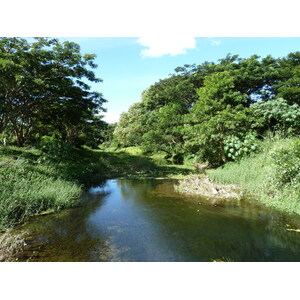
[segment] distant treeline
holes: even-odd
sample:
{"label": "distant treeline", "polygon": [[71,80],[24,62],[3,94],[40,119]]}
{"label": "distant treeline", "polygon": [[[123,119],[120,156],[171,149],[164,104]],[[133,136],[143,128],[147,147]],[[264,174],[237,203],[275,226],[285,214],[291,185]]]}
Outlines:
{"label": "distant treeline", "polygon": [[152,85],[142,93],[142,100],[130,107],[128,113],[123,113],[114,130],[114,136],[113,143],[117,146],[141,146],[148,152],[162,151],[175,162],[182,162],[184,157],[192,157],[197,161],[208,162],[212,164],[221,164],[231,160],[236,160],[245,155],[257,151],[257,140],[262,138],[266,131],[276,131],[288,137],[299,133],[300,123],[300,52],[294,52],[282,58],[274,58],[270,55],[264,58],[254,55],[248,58],[241,58],[237,55],[228,55],[217,63],[211,62],[205,62],[200,65],[187,65],[176,68],[174,74]]}
{"label": "distant treeline", "polygon": [[57,39],[39,38],[33,39],[11,38],[0,38],[0,144],[15,144],[19,146],[37,144],[52,140],[64,142],[74,146],[78,146],[83,144],[98,145],[102,140],[102,131],[104,123],[98,113],[104,110],[102,106],[105,100],[100,92],[91,91],[88,82],[102,82],[92,71],[98,66],[94,63],[95,55],[91,54],[82,55],[78,44],[71,42],[60,43]]}

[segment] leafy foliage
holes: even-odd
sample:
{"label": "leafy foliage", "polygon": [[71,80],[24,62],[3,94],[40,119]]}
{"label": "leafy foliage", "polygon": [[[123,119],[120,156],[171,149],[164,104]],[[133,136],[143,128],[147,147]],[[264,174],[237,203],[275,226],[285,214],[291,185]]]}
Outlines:
{"label": "leafy foliage", "polygon": [[255,117],[257,121],[258,127],[261,127],[265,130],[281,131],[287,134],[292,134],[299,133],[300,127],[300,107],[298,104],[294,104],[290,105],[285,99],[280,98],[265,102],[261,102],[254,104],[251,108]]}
{"label": "leafy foliage", "polygon": [[226,162],[227,158],[225,154],[225,141],[228,136],[234,135],[238,132],[240,132],[242,127],[246,132],[248,117],[244,106],[246,102],[246,96],[234,91],[234,81],[228,72],[223,72],[214,74],[207,78],[204,82],[204,86],[198,90],[199,99],[192,108],[188,118],[190,126],[186,127],[186,132],[187,146],[198,154],[200,160],[218,164]]}
{"label": "leafy foliage", "polygon": [[295,52],[289,54],[285,57],[279,60],[280,69],[279,69],[280,79],[275,85],[278,90],[278,97],[281,97],[287,100],[288,104],[296,104],[300,105],[300,96],[299,98],[300,90],[300,52]]}
{"label": "leafy foliage", "polygon": [[120,146],[124,147],[131,146],[135,146],[141,144],[143,134],[147,131],[146,126],[147,119],[146,112],[144,105],[140,103],[137,103],[132,105],[129,109],[128,113],[122,113],[120,119],[115,128],[114,133]]}
{"label": "leafy foliage", "polygon": [[[247,154],[257,150],[257,142],[252,136],[262,136],[266,130],[274,132],[280,131],[288,135],[297,135],[300,129],[299,124],[300,117],[298,104],[300,99],[299,78],[300,52],[296,52],[279,59],[268,56],[264,58],[254,55],[248,58],[241,58],[237,55],[228,55],[217,63],[205,62],[199,65],[194,64],[176,68],[174,74],[152,85],[142,93],[142,101],[132,106],[127,113],[123,114],[115,130],[116,140],[123,146],[140,146],[151,152],[164,151],[170,157],[181,156],[181,162],[184,157],[193,157],[198,161],[214,164],[222,164],[229,160],[236,160]],[[229,147],[230,142],[238,147]]]}
{"label": "leafy foliage", "polygon": [[237,136],[233,136],[229,137],[225,140],[225,144],[224,148],[226,155],[229,160],[238,160],[245,156],[258,151],[259,147],[259,143],[254,134],[250,132],[243,138],[238,138]]}
{"label": "leafy foliage", "polygon": [[182,108],[181,104],[174,104],[170,104],[163,107],[151,114],[148,120],[147,125],[151,129],[143,135],[143,146],[146,151],[154,152],[161,151],[167,153],[167,157],[183,162],[182,152],[184,142],[183,137],[181,130],[183,122]]}
{"label": "leafy foliage", "polygon": [[300,139],[295,139],[286,145],[280,146],[274,149],[271,153],[275,167],[275,171],[272,177],[274,183],[275,181],[276,186],[280,188],[285,185],[300,185]]}
{"label": "leafy foliage", "polygon": [[95,116],[102,110],[102,105],[105,101],[101,93],[92,91],[86,81],[97,83],[102,81],[97,78],[92,70],[98,66],[93,63],[95,55],[89,54],[81,55],[79,45],[71,42],[60,43],[57,39],[36,38],[32,43],[20,38],[0,38],[0,45],[0,122],[0,133],[7,132],[14,132],[18,146],[23,146],[25,142],[34,137],[56,134],[63,140],[73,145],[78,143],[77,137],[94,123],[99,125],[101,118]]}

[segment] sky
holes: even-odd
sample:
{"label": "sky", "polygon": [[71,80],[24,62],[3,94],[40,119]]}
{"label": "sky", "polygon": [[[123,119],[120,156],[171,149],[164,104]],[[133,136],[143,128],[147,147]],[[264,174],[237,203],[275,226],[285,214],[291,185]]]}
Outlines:
{"label": "sky", "polygon": [[61,41],[67,40],[76,42],[80,45],[82,54],[87,53],[93,53],[97,55],[95,61],[98,67],[95,71],[96,75],[101,78],[103,82],[92,85],[93,90],[101,92],[107,101],[103,106],[108,110],[104,115],[104,120],[109,123],[117,122],[121,113],[127,111],[130,105],[141,100],[141,93],[152,84],[166,77],[170,74],[174,73],[174,69],[185,64],[200,64],[205,61],[211,61],[216,62],[220,59],[225,57],[228,53],[237,54],[242,58],[246,58],[254,54],[264,57],[270,54],[274,57],[282,57],[291,52],[300,51],[300,38],[292,37],[273,37],[265,38],[261,37],[257,38],[249,37],[242,38],[234,37],[222,37],[218,38],[202,37],[164,37],[144,37],[140,38],[136,37],[102,37],[60,38]]}

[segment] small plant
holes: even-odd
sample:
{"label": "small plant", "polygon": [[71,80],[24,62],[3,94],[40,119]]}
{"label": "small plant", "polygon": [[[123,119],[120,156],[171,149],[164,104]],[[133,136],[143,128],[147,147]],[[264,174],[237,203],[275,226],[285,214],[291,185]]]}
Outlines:
{"label": "small plant", "polygon": [[248,133],[244,139],[241,139],[235,136],[232,136],[228,138],[225,142],[224,150],[225,150],[226,155],[229,160],[238,160],[244,156],[253,153],[257,152],[259,148],[259,144],[254,134],[252,133]]}

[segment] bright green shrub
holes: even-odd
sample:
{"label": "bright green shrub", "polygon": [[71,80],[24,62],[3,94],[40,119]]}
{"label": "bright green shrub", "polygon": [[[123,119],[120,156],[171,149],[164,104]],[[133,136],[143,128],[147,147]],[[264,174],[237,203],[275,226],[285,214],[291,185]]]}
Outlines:
{"label": "bright green shrub", "polygon": [[30,216],[46,210],[58,210],[62,208],[71,206],[77,202],[81,189],[80,185],[55,176],[56,171],[52,167],[41,164],[34,164],[26,159],[21,158],[2,161],[2,165],[0,165],[0,231],[18,223],[21,223]]}
{"label": "bright green shrub", "polygon": [[249,133],[242,139],[235,136],[230,136],[230,137],[226,139],[224,148],[226,155],[229,160],[238,160],[246,155],[257,152],[259,148],[259,143],[257,139],[256,138],[255,134],[251,133]]}
{"label": "bright green shrub", "polygon": [[257,121],[259,127],[263,127],[268,130],[279,131],[283,132],[289,135],[292,134],[298,133],[300,129],[300,106],[296,104],[290,105],[285,99],[280,98],[276,99],[263,102],[259,102],[253,105],[251,109]]}
{"label": "bright green shrub", "polygon": [[270,153],[273,159],[274,167],[275,165],[274,171],[271,177],[277,187],[281,187],[285,185],[293,185],[295,186],[300,184],[300,139],[295,139],[286,145],[281,146],[276,148]]}

